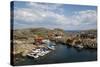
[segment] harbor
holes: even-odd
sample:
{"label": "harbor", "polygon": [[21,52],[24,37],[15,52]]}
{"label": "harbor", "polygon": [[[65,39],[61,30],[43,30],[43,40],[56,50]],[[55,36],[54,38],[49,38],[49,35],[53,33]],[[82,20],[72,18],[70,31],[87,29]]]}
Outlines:
{"label": "harbor", "polygon": [[14,40],[12,41],[13,43],[13,49],[12,54],[14,58],[13,61],[14,61],[14,65],[23,65],[27,64],[25,65],[36,64],[41,64],[56,63],[73,62],[90,61],[97,60],[97,41],[96,30],[80,31],[76,32],[78,31],[67,32],[60,29],[61,30],[57,29],[52,30],[41,28],[42,29],[38,28],[40,29],[32,29],[18,30],[14,31]]}
{"label": "harbor", "polygon": [[18,56],[19,60],[17,60],[15,64],[18,65],[23,65],[27,64],[26,65],[34,64],[38,65],[36,64],[46,64],[50,63],[50,64],[54,63],[58,63],[73,62],[79,62],[89,60],[87,61],[96,60],[97,54],[95,49],[77,49],[73,47],[71,47],[61,44],[57,44],[57,46],[55,46],[55,50],[52,51],[42,56],[37,57],[39,58],[27,57],[23,57],[19,56],[19,58]]}
{"label": "harbor", "polygon": [[33,50],[31,51],[26,55],[30,57],[37,58],[43,56],[49,53],[54,50],[55,50],[55,45],[51,42],[48,40],[43,40],[42,44],[43,43],[42,45],[45,47],[39,47],[35,49],[31,49]]}

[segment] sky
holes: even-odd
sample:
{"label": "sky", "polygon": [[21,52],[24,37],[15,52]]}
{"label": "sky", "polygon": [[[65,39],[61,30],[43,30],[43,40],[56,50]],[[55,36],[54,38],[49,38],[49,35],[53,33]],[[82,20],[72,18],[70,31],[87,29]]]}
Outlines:
{"label": "sky", "polygon": [[60,28],[66,30],[80,30],[95,29],[97,28],[97,8],[96,6],[80,5],[63,4],[49,3],[32,2],[30,2],[26,1],[28,2],[21,1],[14,1],[14,5],[12,5],[14,9],[12,11],[14,15],[13,20],[14,20],[13,25],[14,29],[30,28],[36,28],[41,27],[53,29],[56,28]]}

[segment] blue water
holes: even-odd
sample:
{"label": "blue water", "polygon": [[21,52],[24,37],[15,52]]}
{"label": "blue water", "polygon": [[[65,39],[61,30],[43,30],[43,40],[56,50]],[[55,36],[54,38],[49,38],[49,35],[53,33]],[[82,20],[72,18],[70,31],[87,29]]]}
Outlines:
{"label": "blue water", "polygon": [[22,58],[20,58],[24,60],[20,61],[19,61],[15,64],[18,65],[29,65],[40,64],[44,64],[59,63],[64,63],[68,62],[66,63],[71,62],[76,62],[89,61],[93,61],[97,60],[97,53],[96,49],[81,49],[75,48],[60,44],[57,44],[56,48],[57,49],[48,54],[42,57],[40,57],[37,59],[35,59],[27,57]]}

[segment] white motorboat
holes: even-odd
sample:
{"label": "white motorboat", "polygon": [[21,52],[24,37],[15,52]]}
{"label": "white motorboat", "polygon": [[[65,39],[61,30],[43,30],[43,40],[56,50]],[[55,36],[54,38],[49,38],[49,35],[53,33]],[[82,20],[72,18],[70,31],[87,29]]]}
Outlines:
{"label": "white motorboat", "polygon": [[49,53],[51,51],[49,50],[45,50],[47,49],[43,50],[43,48],[39,48],[41,49],[32,50],[28,55],[27,53],[27,56],[35,58],[38,58],[39,56],[43,56]]}
{"label": "white motorboat", "polygon": [[79,44],[80,45],[76,45],[76,47],[81,48],[81,49],[85,47],[83,46]]}
{"label": "white motorboat", "polygon": [[36,58],[40,57],[36,54],[30,53],[31,54],[27,54],[27,56],[35,58]]}
{"label": "white motorboat", "polygon": [[50,49],[55,50],[55,43],[50,42],[50,40],[49,39],[45,39],[41,42],[43,42],[45,46],[46,46]]}

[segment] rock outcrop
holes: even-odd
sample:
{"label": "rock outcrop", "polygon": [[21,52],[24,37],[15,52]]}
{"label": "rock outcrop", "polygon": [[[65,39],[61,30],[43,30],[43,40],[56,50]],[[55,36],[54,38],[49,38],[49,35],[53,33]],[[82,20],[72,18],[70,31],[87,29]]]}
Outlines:
{"label": "rock outcrop", "polygon": [[[92,30],[94,31],[90,30],[87,30],[89,31],[82,31],[78,33],[71,36],[64,35],[60,38],[56,38],[56,36],[53,36],[51,39],[51,40],[56,42],[57,43],[61,43],[75,47],[80,46],[86,48],[97,48],[97,31]],[[67,34],[68,34],[68,33],[67,32]],[[71,32],[71,34],[72,34],[72,33]]]}
{"label": "rock outcrop", "polygon": [[37,28],[33,29],[28,29],[14,30],[13,33],[13,41],[12,39],[13,45],[13,51],[14,49],[13,54],[23,53],[21,54],[24,56],[32,49],[38,47],[38,46],[34,44],[34,37],[35,35],[42,36],[44,38],[50,39],[50,40],[55,42],[57,43],[61,43],[67,45],[69,45],[75,47],[91,48],[97,48],[97,31],[95,30],[82,31],[76,32],[67,32],[61,29],[56,29],[52,30],[43,28]]}

